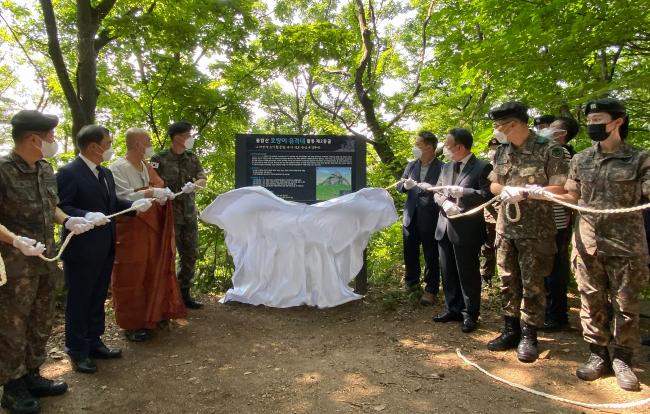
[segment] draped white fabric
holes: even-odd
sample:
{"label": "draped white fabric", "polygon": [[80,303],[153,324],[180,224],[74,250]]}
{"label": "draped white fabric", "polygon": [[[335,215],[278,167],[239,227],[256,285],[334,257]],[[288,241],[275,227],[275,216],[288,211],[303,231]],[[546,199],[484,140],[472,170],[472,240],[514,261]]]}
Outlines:
{"label": "draped white fabric", "polygon": [[222,302],[232,301],[283,308],[292,306],[307,305],[323,308],[336,306],[363,297],[354,293],[348,285],[362,268],[364,251],[371,235],[395,222],[398,216],[392,199],[385,189],[377,188],[368,188],[327,201],[312,205],[290,202],[281,199],[262,187],[245,187],[222,194],[201,213],[201,220],[216,225],[225,230],[227,246],[234,260],[235,270],[232,279],[234,287],[227,292]]}

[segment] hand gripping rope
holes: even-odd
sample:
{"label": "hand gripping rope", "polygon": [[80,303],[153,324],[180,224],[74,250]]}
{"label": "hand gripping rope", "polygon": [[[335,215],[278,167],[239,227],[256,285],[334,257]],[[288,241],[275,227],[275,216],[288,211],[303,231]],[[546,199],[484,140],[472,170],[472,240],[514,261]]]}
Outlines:
{"label": "hand gripping rope", "polygon": [[[594,214],[624,214],[639,211],[650,208],[650,203],[643,204],[638,206],[624,208],[608,209],[598,209],[572,204],[558,199],[551,195],[543,195],[545,200],[553,202],[563,206],[583,213]],[[474,208],[462,213],[447,217],[451,219],[455,219],[472,215],[478,213],[488,206],[498,201],[500,197],[497,195],[488,201]],[[519,202],[513,203],[506,203],[505,212],[507,219],[512,222],[518,222],[521,217]],[[427,191],[440,192],[455,187],[453,186],[434,186],[427,188]],[[385,188],[389,189],[396,186],[401,181],[399,181]],[[510,214],[513,209],[515,214]]]}
{"label": "hand gripping rope", "polygon": [[[63,242],[56,256],[52,258],[48,258],[40,254],[38,257],[47,262],[52,262],[56,261],[60,259],[62,254],[70,241],[74,235],[73,233],[69,233],[66,238]],[[136,210],[132,207],[124,210],[107,216],[105,217],[110,219],[130,212]],[[174,198],[183,194],[185,194],[181,191],[174,194]],[[153,198],[149,198],[147,199],[153,202],[157,199]],[[196,186],[197,189],[204,189],[205,187]]]}

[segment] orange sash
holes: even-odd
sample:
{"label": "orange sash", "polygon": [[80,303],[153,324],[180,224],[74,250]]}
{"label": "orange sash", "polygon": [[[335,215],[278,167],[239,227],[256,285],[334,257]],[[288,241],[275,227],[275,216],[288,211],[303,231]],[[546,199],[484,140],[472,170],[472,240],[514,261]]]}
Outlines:
{"label": "orange sash", "polygon": [[169,201],[163,207],[154,202],[152,207],[146,213],[135,216],[121,216],[116,218],[117,230],[116,252],[112,276],[112,294],[116,320],[120,327],[128,330],[156,328],[159,321],[186,317],[187,313],[182,300],[175,272],[175,249],[173,205]]}

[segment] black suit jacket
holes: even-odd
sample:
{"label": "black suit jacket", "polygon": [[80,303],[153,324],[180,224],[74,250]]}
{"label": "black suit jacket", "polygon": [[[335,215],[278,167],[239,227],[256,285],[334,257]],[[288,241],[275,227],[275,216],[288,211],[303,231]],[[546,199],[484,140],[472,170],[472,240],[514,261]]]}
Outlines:
{"label": "black suit jacket", "polygon": [[[404,207],[403,220],[403,224],[406,228],[411,222],[416,208],[422,208],[431,210],[433,217],[437,217],[438,207],[433,198],[433,193],[428,191],[421,190],[417,186],[409,190],[405,189],[401,181],[397,186],[398,192],[407,193],[407,198]],[[438,159],[434,159],[430,164],[427,174],[424,181],[434,186],[438,180],[441,170],[443,164]],[[408,163],[402,176],[403,179],[411,178],[420,183],[421,161],[418,159]]]}
{"label": "black suit jacket", "polygon": [[[472,155],[457,178],[456,183],[452,183],[453,175],[453,161],[444,165],[436,186],[451,185],[456,185],[464,187],[463,196],[457,201],[462,212],[469,210],[489,200],[492,196],[489,188],[491,183],[487,178],[492,169],[491,164]],[[486,237],[484,216],[481,212],[471,216],[455,219],[450,219],[445,215],[444,210],[440,208],[440,213],[435,234],[436,241],[442,240],[446,232],[451,243],[458,245],[480,244],[484,243]],[[441,207],[448,198],[444,194],[436,193],[434,197],[436,203]],[[455,203],[455,199],[449,199]]]}
{"label": "black suit jacket", "polygon": [[[109,169],[99,166],[106,178],[108,195],[103,191],[99,180],[81,158],[77,157],[72,161],[59,169],[56,175],[58,188],[59,202],[58,206],[67,214],[74,217],[82,217],[89,212],[99,212],[109,215],[129,208],[132,204],[129,200],[120,199],[116,196],[115,185],[112,173]],[[102,260],[114,253],[115,243],[115,222],[113,218],[109,224],[96,227],[85,233],[73,237],[62,256],[62,260],[80,262]],[[62,237],[66,238],[68,231],[64,227]]]}

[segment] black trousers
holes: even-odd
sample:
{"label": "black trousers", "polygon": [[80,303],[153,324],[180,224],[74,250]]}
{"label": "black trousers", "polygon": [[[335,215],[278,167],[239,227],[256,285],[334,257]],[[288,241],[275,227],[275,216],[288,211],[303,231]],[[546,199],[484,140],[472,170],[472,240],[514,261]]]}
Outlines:
{"label": "black trousers", "polygon": [[452,313],[461,314],[474,320],[478,320],[480,309],[481,291],[480,256],[481,244],[459,246],[451,243],[445,233],[444,238],[438,242],[443,279],[443,288],[447,310]]}
{"label": "black trousers", "polygon": [[64,261],[64,272],[67,291],[67,298],[65,314],[65,341],[66,351],[72,358],[80,358],[87,357],[90,351],[102,345],[101,337],[105,330],[105,313],[104,304],[106,299],[112,271],[114,257],[114,253],[99,261],[76,262]]}
{"label": "black trousers", "polygon": [[570,267],[569,248],[572,232],[571,226],[556,232],[556,240],[557,252],[555,255],[553,268],[550,274],[544,279],[546,296],[546,302],[545,319],[556,321],[562,323],[568,322],[568,312],[567,291],[570,274]]}
{"label": "black trousers", "polygon": [[405,282],[408,287],[420,284],[421,269],[420,264],[420,245],[422,248],[425,264],[423,274],[424,272],[425,291],[435,294],[439,293],[440,279],[440,270],[437,243],[434,237],[438,214],[437,210],[429,209],[421,209],[417,208],[408,227],[403,227],[403,244],[404,260],[406,269]]}

